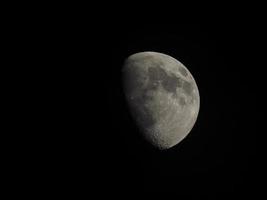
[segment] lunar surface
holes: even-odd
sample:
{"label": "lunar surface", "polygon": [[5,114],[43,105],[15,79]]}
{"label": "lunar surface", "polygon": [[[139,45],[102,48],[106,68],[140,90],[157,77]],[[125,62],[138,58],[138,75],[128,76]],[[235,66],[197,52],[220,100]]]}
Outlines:
{"label": "lunar surface", "polygon": [[125,96],[132,116],[145,139],[155,147],[162,150],[170,148],[176,145],[186,137],[193,127],[196,121],[199,111],[200,101],[199,92],[195,81],[193,77],[186,67],[182,63],[170,56],[161,53],[151,52],[141,52],[132,55],[126,59],[122,71],[122,77]]}

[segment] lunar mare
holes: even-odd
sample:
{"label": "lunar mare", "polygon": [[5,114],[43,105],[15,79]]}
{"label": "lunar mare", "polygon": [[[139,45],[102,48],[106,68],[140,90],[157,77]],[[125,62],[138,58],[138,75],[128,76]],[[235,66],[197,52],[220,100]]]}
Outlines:
{"label": "lunar mare", "polygon": [[125,96],[132,116],[144,137],[147,141],[157,148],[162,149],[167,149],[172,147],[184,139],[192,129],[196,121],[199,111],[200,101],[199,92],[195,80],[187,68],[180,62],[172,57],[165,54],[154,52],[141,52],[129,56],[125,61],[122,71],[122,77]]}

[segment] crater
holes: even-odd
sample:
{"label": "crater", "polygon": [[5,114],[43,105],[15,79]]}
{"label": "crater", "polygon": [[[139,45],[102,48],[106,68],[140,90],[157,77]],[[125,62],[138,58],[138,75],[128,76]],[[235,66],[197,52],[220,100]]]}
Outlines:
{"label": "crater", "polygon": [[181,66],[180,65],[179,69],[178,69],[181,74],[186,77],[188,73],[187,72],[185,68]]}
{"label": "crater", "polygon": [[191,94],[193,90],[193,86],[192,83],[185,81],[183,84],[183,90],[184,90],[186,94],[190,95]]}

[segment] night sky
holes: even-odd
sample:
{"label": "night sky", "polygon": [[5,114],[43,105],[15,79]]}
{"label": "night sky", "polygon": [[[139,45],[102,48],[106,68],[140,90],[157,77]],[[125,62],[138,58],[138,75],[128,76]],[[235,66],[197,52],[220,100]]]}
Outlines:
{"label": "night sky", "polygon": [[[248,187],[246,180],[249,175],[248,151],[246,147],[249,134],[249,127],[245,127],[246,114],[251,112],[252,108],[248,106],[248,94],[253,95],[256,91],[252,89],[247,76],[250,72],[246,71],[251,67],[246,58],[249,41],[244,39],[248,36],[243,34],[243,30],[233,27],[198,24],[179,25],[150,23],[143,26],[128,26],[110,29],[108,34],[104,34],[104,40],[100,55],[103,56],[98,66],[104,75],[105,82],[101,91],[105,91],[107,98],[101,99],[105,108],[101,111],[99,125],[100,129],[95,129],[93,134],[100,134],[104,141],[98,145],[94,144],[96,155],[100,160],[100,166],[98,170],[100,185],[112,191],[121,190],[131,193],[147,192],[155,194],[160,193],[169,193],[181,196],[204,197],[208,196],[216,198],[235,194]],[[141,51],[154,51],[168,54],[182,62],[192,73],[198,85],[200,96],[200,112],[196,123],[193,129],[186,139],[168,151],[159,151],[153,148],[142,139],[128,112],[122,91],[120,72],[124,59],[130,55]],[[101,74],[98,78],[104,80]]]}
{"label": "night sky", "polygon": [[[63,192],[77,191],[81,193],[94,192],[98,194],[153,194],[164,193],[173,194],[177,197],[210,197],[214,198],[245,195],[254,191],[253,186],[256,168],[251,160],[257,147],[254,140],[260,132],[252,124],[257,121],[260,123],[257,113],[260,102],[257,98],[260,90],[256,85],[261,85],[258,72],[261,65],[256,64],[255,56],[256,46],[259,42],[257,28],[247,24],[214,24],[146,23],[142,25],[138,23],[111,23],[84,24],[74,23],[72,27],[60,32],[55,39],[57,45],[53,47],[54,55],[59,55],[66,64],[62,66],[60,62],[53,65],[61,66],[57,71],[55,77],[59,77],[57,87],[53,89],[55,95],[60,97],[54,105],[63,118],[56,118],[55,123],[59,122],[61,126],[53,130],[56,134],[51,134],[51,140],[56,147],[56,153],[51,152],[53,164],[51,179],[54,185],[60,185]],[[184,64],[190,71],[197,83],[200,95],[200,109],[197,121],[191,132],[181,143],[166,151],[160,151],[155,149],[143,140],[128,111],[122,90],[121,79],[121,70],[124,60],[130,55],[141,51],[154,51],[164,53],[175,58]],[[58,50],[57,46],[63,49],[63,53]]]}

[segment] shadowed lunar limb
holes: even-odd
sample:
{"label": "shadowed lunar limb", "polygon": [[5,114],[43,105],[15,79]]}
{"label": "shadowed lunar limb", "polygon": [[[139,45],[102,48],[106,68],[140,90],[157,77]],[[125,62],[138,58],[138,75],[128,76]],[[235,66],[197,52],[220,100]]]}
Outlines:
{"label": "shadowed lunar limb", "polygon": [[162,53],[150,52],[143,52],[132,55],[126,59],[122,72],[124,91],[131,114],[137,125],[140,129],[142,134],[146,140],[157,148],[162,149],[167,149],[177,144],[186,137],[189,132],[190,132],[196,121],[199,109],[200,101],[198,89],[195,81],[190,73],[183,64],[171,57]]}

